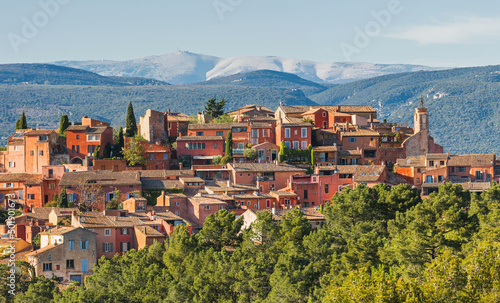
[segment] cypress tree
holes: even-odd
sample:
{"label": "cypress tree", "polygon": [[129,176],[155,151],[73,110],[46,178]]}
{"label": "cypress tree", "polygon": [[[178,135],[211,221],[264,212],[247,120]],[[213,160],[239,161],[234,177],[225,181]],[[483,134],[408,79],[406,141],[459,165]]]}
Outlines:
{"label": "cypress tree", "polygon": [[106,158],[110,158],[111,156],[111,144],[108,142],[105,146],[103,157]]}
{"label": "cypress tree", "polygon": [[93,157],[95,158],[93,159],[99,159],[100,149],[100,145],[97,145],[94,151]]}
{"label": "cypress tree", "polygon": [[123,155],[122,150],[123,152],[124,144],[124,136],[123,127],[120,126],[118,137],[117,153],[117,157],[122,157]]}
{"label": "cypress tree", "polygon": [[225,150],[225,156],[229,157],[231,160],[233,156],[232,136],[232,132],[230,130],[227,134]]}
{"label": "cypress tree", "polygon": [[61,137],[65,137],[66,135],[66,130],[71,124],[69,121],[68,115],[64,114],[62,114],[60,120],[60,127],[59,136]]}
{"label": "cypress tree", "polygon": [[126,121],[126,131],[125,135],[128,137],[134,137],[137,133],[137,128],[136,119],[134,114],[133,107],[131,101],[130,102],[127,110]]}
{"label": "cypress tree", "polygon": [[66,191],[64,186],[58,198],[58,207],[61,208],[68,208],[68,201]]}
{"label": "cypress tree", "polygon": [[16,122],[16,130],[21,129],[21,121],[19,118]]}
{"label": "cypress tree", "polygon": [[[25,113],[24,109],[21,117],[20,120],[20,125],[19,129],[27,129],[28,127],[26,118]],[[16,126],[17,128],[17,124],[16,122]]]}

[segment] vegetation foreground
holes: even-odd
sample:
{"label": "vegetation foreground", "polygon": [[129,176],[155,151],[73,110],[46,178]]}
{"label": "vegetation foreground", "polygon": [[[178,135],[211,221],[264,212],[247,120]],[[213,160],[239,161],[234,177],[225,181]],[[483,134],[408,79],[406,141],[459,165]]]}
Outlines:
{"label": "vegetation foreground", "polygon": [[[185,227],[177,227],[175,234],[164,246],[158,243],[139,251],[132,250],[111,260],[101,259],[93,275],[87,278],[84,286],[73,285],[60,292],[54,281],[41,277],[31,278],[29,264],[20,262],[16,279],[16,296],[9,295],[7,285],[2,282],[0,302],[498,302],[500,281],[500,185],[496,183],[487,191],[479,195],[462,190],[460,186],[449,183],[440,187],[439,191],[422,200],[416,190],[406,185],[400,185],[392,188],[381,184],[373,188],[361,186],[336,195],[323,209],[326,219],[324,226],[313,230],[308,221],[297,208],[279,222],[273,221],[271,213],[262,211],[250,229],[241,234],[242,218],[235,219],[235,215],[223,210],[208,218],[200,234],[190,235]],[[7,265],[1,265],[1,280],[9,275]]]}

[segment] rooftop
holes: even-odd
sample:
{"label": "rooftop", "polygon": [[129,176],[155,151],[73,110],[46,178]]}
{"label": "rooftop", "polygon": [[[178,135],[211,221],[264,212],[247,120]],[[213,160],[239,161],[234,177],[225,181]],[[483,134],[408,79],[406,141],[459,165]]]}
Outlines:
{"label": "rooftop", "polygon": [[236,172],[306,172],[306,169],[296,167],[292,165],[286,164],[280,164],[278,165],[270,163],[231,163],[227,165],[232,167]]}
{"label": "rooftop", "polygon": [[59,186],[78,186],[82,184],[93,183],[104,186],[121,185],[141,185],[140,176],[139,172],[135,171],[124,171],[120,172],[104,171],[83,171],[79,172],[66,172],[61,179]]}

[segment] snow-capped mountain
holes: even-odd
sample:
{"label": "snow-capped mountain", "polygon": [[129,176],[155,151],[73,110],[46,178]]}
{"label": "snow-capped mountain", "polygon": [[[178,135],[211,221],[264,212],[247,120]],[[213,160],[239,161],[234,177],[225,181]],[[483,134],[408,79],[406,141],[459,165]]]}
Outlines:
{"label": "snow-capped mountain", "polygon": [[82,69],[100,74],[104,76],[120,76],[152,78],[174,84],[184,84],[204,81],[219,77],[228,76],[239,73],[260,70],[270,70],[291,73],[305,79],[319,83],[339,84],[388,74],[426,70],[436,70],[437,68],[417,65],[397,64],[379,64],[348,62],[340,62],[324,63],[311,61],[270,56],[219,58],[211,56],[181,51],[173,53],[124,61],[97,60],[87,61],[59,61],[52,64]]}

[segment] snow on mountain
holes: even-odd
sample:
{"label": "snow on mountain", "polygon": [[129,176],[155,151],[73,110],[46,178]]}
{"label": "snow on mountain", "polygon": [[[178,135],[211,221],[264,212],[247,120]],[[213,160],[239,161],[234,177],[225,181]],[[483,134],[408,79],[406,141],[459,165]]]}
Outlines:
{"label": "snow on mountain", "polygon": [[229,76],[234,74],[265,69],[283,72],[292,73],[302,78],[319,83],[326,83],[339,84],[388,74],[424,70],[435,70],[436,68],[417,65],[395,64],[377,64],[349,62],[343,62],[323,63],[306,60],[292,59],[270,56],[243,57],[221,58],[182,51],[173,53],[124,61],[97,60],[87,61],[59,61],[52,64],[82,69],[97,73],[104,76],[122,76],[151,78],[174,84],[184,84],[204,81],[219,77]]}

